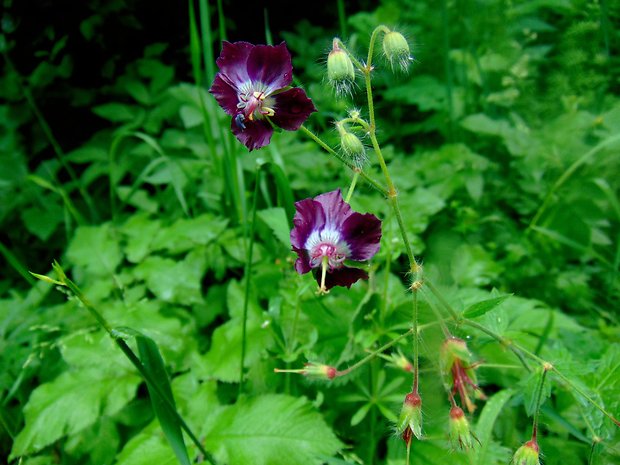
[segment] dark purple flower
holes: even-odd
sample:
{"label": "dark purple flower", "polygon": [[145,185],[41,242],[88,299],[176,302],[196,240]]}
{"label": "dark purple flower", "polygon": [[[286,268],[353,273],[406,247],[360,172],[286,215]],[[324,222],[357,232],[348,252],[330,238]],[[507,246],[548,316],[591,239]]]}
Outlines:
{"label": "dark purple flower", "polygon": [[272,124],[287,130],[297,130],[316,108],[302,89],[289,87],[292,81],[292,70],[291,57],[284,42],[277,46],[255,45],[245,42],[232,43],[224,41],[222,50],[217,62],[219,69],[210,90],[224,111],[233,117],[231,125],[232,132],[250,151],[264,146],[269,143],[274,130]]}
{"label": "dark purple flower", "polygon": [[340,190],[322,194],[314,198],[296,202],[295,206],[297,211],[294,218],[294,226],[290,236],[293,250],[299,255],[295,265],[297,272],[303,274],[317,268],[316,279],[320,286],[319,291],[324,293],[334,286],[344,286],[349,287],[359,279],[367,279],[368,275],[364,270],[345,266],[345,260],[358,261],[365,261],[370,259],[378,252],[381,235],[381,221],[372,214],[362,214],[352,211],[351,206],[344,201]]}

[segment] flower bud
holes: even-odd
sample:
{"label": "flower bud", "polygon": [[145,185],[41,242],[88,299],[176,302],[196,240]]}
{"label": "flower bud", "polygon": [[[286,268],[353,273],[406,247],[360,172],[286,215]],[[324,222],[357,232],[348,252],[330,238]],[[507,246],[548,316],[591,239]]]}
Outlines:
{"label": "flower bud", "polygon": [[330,380],[334,379],[337,375],[337,371],[335,367],[330,366],[322,364],[312,363],[314,362],[307,362],[303,371],[303,374],[309,377],[317,379],[323,379]]}
{"label": "flower bud", "polygon": [[383,51],[385,56],[390,63],[393,70],[397,67],[400,67],[402,71],[406,71],[412,58],[410,55],[410,49],[406,39],[403,35],[395,31],[390,31],[383,36]]}
{"label": "flower bud", "polygon": [[449,430],[449,438],[451,443],[454,448],[467,449],[474,447],[474,441],[475,437],[472,432],[468,421],[462,409],[456,406],[455,406],[450,409]]}
{"label": "flower bud", "polygon": [[329,82],[333,85],[338,95],[350,93],[351,87],[355,79],[355,70],[352,62],[347,53],[339,47],[336,40],[334,40],[332,51],[329,53],[327,61],[327,73]]}
{"label": "flower bud", "polygon": [[392,361],[396,366],[404,371],[409,373],[413,371],[413,366],[411,362],[402,354],[399,350],[398,353],[392,353],[391,356]]}
{"label": "flower bud", "polygon": [[398,433],[402,435],[404,440],[408,443],[407,439],[412,433],[417,439],[421,439],[422,435],[422,400],[418,393],[411,392],[405,397],[399,418],[397,428]]}
{"label": "flower bud", "polygon": [[539,454],[539,447],[536,440],[530,440],[520,447],[515,453],[512,458],[511,465],[540,465]]}

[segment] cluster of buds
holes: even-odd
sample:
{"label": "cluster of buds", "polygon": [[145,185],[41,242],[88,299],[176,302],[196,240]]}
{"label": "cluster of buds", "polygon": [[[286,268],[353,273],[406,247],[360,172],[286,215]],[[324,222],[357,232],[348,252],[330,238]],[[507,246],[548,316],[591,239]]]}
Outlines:
{"label": "cluster of buds", "polygon": [[410,442],[413,435],[418,439],[422,439],[422,400],[420,396],[417,392],[410,392],[405,397],[397,425],[397,431],[402,437],[408,445]]}
{"label": "cluster of buds", "polygon": [[474,440],[478,441],[471,429],[468,421],[462,409],[456,405],[451,408],[449,416],[449,438],[451,443],[454,448],[465,449],[471,449],[474,445]]}
{"label": "cluster of buds", "polygon": [[[339,38],[334,38],[332,44],[332,49],[328,55],[327,62],[327,77],[329,82],[333,87],[337,95],[341,95],[351,94],[351,90],[355,82],[356,75],[355,66],[366,73],[370,72],[373,68],[369,65],[365,65],[356,60],[354,65],[352,58],[342,44]],[[384,56],[387,61],[390,65],[393,71],[400,70],[404,72],[408,70],[410,64],[413,60],[407,40],[401,33],[391,30],[384,26],[380,26],[383,33],[382,47]]]}
{"label": "cluster of buds", "polygon": [[475,409],[475,404],[470,400],[470,395],[474,395],[478,398],[483,399],[487,398],[478,386],[475,372],[476,364],[472,362],[473,355],[469,352],[465,340],[453,337],[449,337],[444,343],[441,348],[440,357],[440,365],[443,374],[448,377],[453,395],[458,393],[462,403],[471,414]]}

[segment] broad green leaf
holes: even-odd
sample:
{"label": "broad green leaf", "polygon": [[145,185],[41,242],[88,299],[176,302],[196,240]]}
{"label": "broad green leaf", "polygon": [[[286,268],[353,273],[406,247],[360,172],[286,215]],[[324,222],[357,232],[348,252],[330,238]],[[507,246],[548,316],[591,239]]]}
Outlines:
{"label": "broad green leaf", "polygon": [[163,301],[187,305],[202,303],[201,288],[201,281],[206,268],[206,259],[198,248],[181,261],[151,255],[135,268],[135,274],[139,279],[144,280],[150,291]]}
{"label": "broad green leaf", "polygon": [[476,426],[476,435],[480,442],[481,446],[475,450],[476,457],[478,465],[487,465],[489,461],[487,456],[489,445],[492,441],[492,433],[495,422],[507,403],[515,392],[509,389],[505,389],[493,395],[486,403],[481,413]]}
{"label": "broad green leaf", "polygon": [[183,465],[189,465],[190,461],[184,441],[182,431],[176,415],[169,409],[172,407],[176,408],[175,403],[167,373],[161,355],[157,346],[153,340],[141,334],[135,338],[137,343],[140,359],[146,370],[157,384],[161,393],[165,396],[164,400],[148,381],[147,385],[153,408],[166,437],[179,461]]}
{"label": "broad green leaf", "polygon": [[206,438],[205,442],[207,449],[212,451],[218,460],[229,465],[306,465],[323,463],[321,457],[335,454],[343,446],[322,418],[305,398],[280,395],[266,395],[250,399],[242,398],[234,405],[222,409],[207,419],[201,435]]}
{"label": "broad green leaf", "polygon": [[112,415],[119,411],[135,394],[139,379],[135,374],[123,370],[113,371],[103,371],[99,366],[77,370],[66,371],[50,382],[42,384],[33,391],[24,409],[25,427],[16,437],[11,454],[12,458],[35,452],[56,441],[65,435],[74,435],[94,423],[100,415]]}
{"label": "broad green leaf", "polygon": [[499,305],[510,296],[509,294],[478,302],[467,307],[463,313],[463,316],[467,318],[474,318],[483,315],[489,311],[493,309]]}
{"label": "broad green leaf", "polygon": [[177,458],[162,436],[159,426],[157,422],[153,422],[138,434],[129,440],[117,457],[116,465],[174,465],[178,464]]}
{"label": "broad green leaf", "polygon": [[95,276],[109,276],[113,274],[123,258],[119,246],[118,241],[115,236],[110,225],[108,223],[98,226],[84,226],[80,227],[76,230],[75,235],[68,248],[66,254],[68,259],[75,265],[83,267],[91,274]]}

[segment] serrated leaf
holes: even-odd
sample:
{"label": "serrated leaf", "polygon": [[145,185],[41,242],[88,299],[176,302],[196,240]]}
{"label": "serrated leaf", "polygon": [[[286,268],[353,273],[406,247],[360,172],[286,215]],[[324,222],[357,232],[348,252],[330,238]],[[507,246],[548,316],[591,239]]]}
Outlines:
{"label": "serrated leaf", "polygon": [[499,305],[509,297],[510,297],[510,294],[505,295],[490,299],[481,301],[471,305],[462,313],[465,318],[474,318],[485,314]]}
{"label": "serrated leaf", "polygon": [[83,266],[89,273],[96,276],[111,276],[122,260],[122,256],[118,242],[113,236],[111,228],[109,224],[105,224],[98,226],[82,226],[77,229],[75,235],[66,252],[67,258],[75,265]]}
{"label": "serrated leaf", "polygon": [[308,401],[302,398],[279,395],[266,395],[250,399],[241,399],[237,404],[224,408],[207,420],[201,436],[205,436],[207,449],[212,450],[217,458],[228,465],[305,465],[322,463],[321,456],[332,456],[343,446],[320,415],[314,411]]}
{"label": "serrated leaf", "polygon": [[164,441],[157,423],[153,422],[138,434],[129,440],[117,457],[116,465],[169,465],[178,464],[177,459],[171,449]]}
{"label": "serrated leaf", "polygon": [[139,380],[138,376],[122,371],[103,371],[98,367],[65,372],[52,381],[41,385],[33,391],[24,409],[25,427],[16,437],[11,454],[12,458],[35,452],[65,436],[75,434],[94,423],[100,415],[114,415],[134,396]]}
{"label": "serrated leaf", "polygon": [[257,212],[258,217],[272,230],[275,236],[279,239],[282,244],[288,248],[290,248],[290,232],[288,222],[284,208],[277,207],[277,208],[264,209]]}

